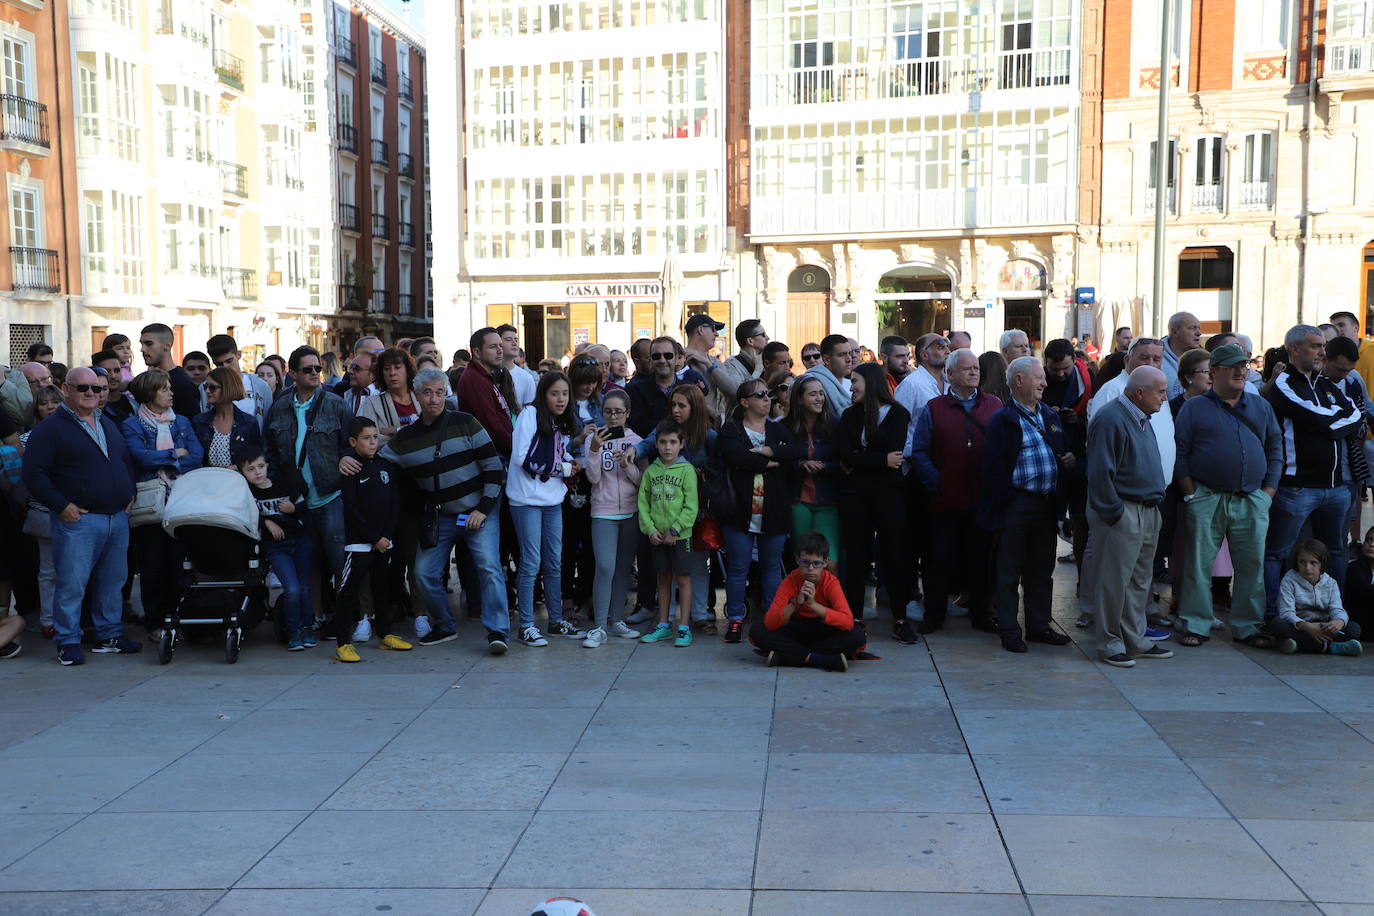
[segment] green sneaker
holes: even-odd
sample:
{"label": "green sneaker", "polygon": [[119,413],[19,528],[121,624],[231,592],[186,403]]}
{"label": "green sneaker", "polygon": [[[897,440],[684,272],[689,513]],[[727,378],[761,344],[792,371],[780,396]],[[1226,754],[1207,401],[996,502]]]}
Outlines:
{"label": "green sneaker", "polygon": [[679,626],[677,630],[677,636],[674,642],[674,647],[690,647],[693,642],[692,633],[689,626]]}
{"label": "green sneaker", "polygon": [[673,638],[673,630],[666,624],[661,623],[648,633],[643,636],[640,641],[644,643],[653,643],[667,640]]}
{"label": "green sneaker", "polygon": [[1362,654],[1362,644],[1357,640],[1333,641],[1330,645],[1330,653],[1333,655],[1357,657]]}

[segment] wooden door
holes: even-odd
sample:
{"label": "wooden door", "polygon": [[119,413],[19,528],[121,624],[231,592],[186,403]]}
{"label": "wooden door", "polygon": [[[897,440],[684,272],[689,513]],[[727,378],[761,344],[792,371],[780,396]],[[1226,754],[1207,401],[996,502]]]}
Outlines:
{"label": "wooden door", "polygon": [[788,323],[785,340],[797,361],[803,346],[809,343],[819,344],[822,338],[829,334],[829,315],[828,292],[788,293]]}

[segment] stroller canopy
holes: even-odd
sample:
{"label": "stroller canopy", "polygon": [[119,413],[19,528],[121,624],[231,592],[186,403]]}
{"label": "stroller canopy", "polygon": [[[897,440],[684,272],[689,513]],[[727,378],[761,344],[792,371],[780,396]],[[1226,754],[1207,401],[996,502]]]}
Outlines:
{"label": "stroller canopy", "polygon": [[169,535],[175,536],[178,528],[184,525],[206,525],[237,532],[255,540],[259,539],[259,511],[247,481],[235,469],[207,467],[191,471],[178,477],[169,493],[163,513],[162,526]]}

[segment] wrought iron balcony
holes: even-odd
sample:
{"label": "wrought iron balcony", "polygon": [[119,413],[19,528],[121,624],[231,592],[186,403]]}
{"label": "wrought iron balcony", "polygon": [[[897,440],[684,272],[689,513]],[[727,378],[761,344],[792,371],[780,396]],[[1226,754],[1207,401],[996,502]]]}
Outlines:
{"label": "wrought iron balcony", "polygon": [[372,221],[371,236],[375,239],[391,240],[391,222],[389,216],[382,214],[372,214]]}
{"label": "wrought iron balcony", "polygon": [[386,141],[375,138],[371,140],[371,163],[389,167],[390,162],[389,145]]}
{"label": "wrought iron balcony", "polygon": [[30,144],[46,148],[50,148],[47,108],[45,104],[16,95],[4,94],[0,96],[0,141],[12,141]]}
{"label": "wrought iron balcony", "polygon": [[340,203],[340,229],[355,232],[359,231],[359,210],[356,205],[345,203]]}
{"label": "wrought iron balcony", "polygon": [[54,293],[60,291],[58,251],[54,250],[19,246],[11,246],[9,250],[11,255],[13,278],[11,287],[15,290],[24,290]]}
{"label": "wrought iron balcony", "polygon": [[373,313],[388,314],[392,313],[392,303],[393,297],[389,290],[382,289],[374,289],[372,295],[369,305],[369,311]]}
{"label": "wrought iron balcony", "polygon": [[339,285],[339,311],[363,311],[363,304],[362,289],[360,285],[351,284]]}
{"label": "wrought iron balcony", "polygon": [[414,224],[409,222],[402,222],[398,224],[399,228],[399,243],[404,246],[414,248],[416,236]]}
{"label": "wrought iron balcony", "polygon": [[222,290],[226,299],[249,301],[256,301],[258,297],[258,284],[255,270],[239,268],[221,268],[221,275]]}
{"label": "wrought iron balcony", "polygon": [[407,75],[402,74],[399,79],[399,86],[398,91],[401,98],[408,100],[413,100],[413,84],[411,78]]}
{"label": "wrought iron balcony", "polygon": [[356,128],[349,124],[342,123],[338,125],[339,134],[337,139],[340,150],[356,153],[358,148],[357,143],[357,133]]}
{"label": "wrought iron balcony", "polygon": [[412,179],[415,177],[414,157],[409,153],[399,152],[397,156],[397,171],[399,176]]}
{"label": "wrought iron balcony", "polygon": [[357,54],[357,46],[356,42],[345,37],[336,36],[334,40],[334,53],[337,60],[351,67],[356,68]]}
{"label": "wrought iron balcony", "polygon": [[387,75],[387,68],[384,61],[377,60],[373,60],[371,64],[371,81],[382,86],[386,86],[388,82]]}
{"label": "wrought iron balcony", "polygon": [[414,316],[417,314],[416,309],[416,298],[414,294],[403,293],[399,295],[398,310],[398,314],[405,316]]}
{"label": "wrought iron balcony", "polygon": [[248,197],[246,182],[246,167],[231,161],[219,160],[219,166],[221,177],[221,186],[224,194],[244,199]]}
{"label": "wrought iron balcony", "polygon": [[214,49],[213,54],[213,64],[220,81],[225,84],[239,91],[243,91],[244,87],[243,60],[235,55],[221,49]]}

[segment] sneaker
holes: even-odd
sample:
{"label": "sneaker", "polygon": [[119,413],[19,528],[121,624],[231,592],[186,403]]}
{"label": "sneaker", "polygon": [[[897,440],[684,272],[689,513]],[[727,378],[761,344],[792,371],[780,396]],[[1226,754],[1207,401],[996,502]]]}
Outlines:
{"label": "sneaker", "polygon": [[605,630],[599,627],[596,627],[586,633],[585,638],[582,645],[587,648],[596,648],[601,646],[607,638],[607,634]]}
{"label": "sneaker", "polygon": [[339,662],[351,663],[360,662],[361,659],[356,650],[350,643],[341,643],[336,649],[335,657]]}
{"label": "sneaker", "polygon": [[522,644],[532,647],[543,647],[548,645],[548,641],[536,626],[530,626],[523,628],[520,632],[519,639]]}
{"label": "sneaker", "polygon": [[610,625],[609,630],[610,635],[620,638],[627,639],[640,639],[641,633],[628,626],[622,621],[618,621]]}
{"label": "sneaker", "polygon": [[584,632],[565,619],[554,622],[550,623],[550,635],[568,638],[582,638],[585,636]]}
{"label": "sneaker", "polygon": [[781,659],[776,651],[771,651],[767,653],[767,661],[766,663],[768,668],[779,667],[781,664]]}
{"label": "sneaker", "polygon": [[301,630],[292,630],[286,648],[290,652],[302,651],[305,647]]}
{"label": "sneaker", "polygon": [[416,637],[422,640],[431,633],[432,628],[428,617],[424,615],[415,616],[414,625],[414,629]]}
{"label": "sneaker", "polygon": [[1285,654],[1293,654],[1297,652],[1298,646],[1296,641],[1291,638],[1286,638],[1278,641],[1274,648],[1279,652]]}
{"label": "sneaker", "polygon": [[92,651],[98,654],[135,654],[141,652],[142,644],[136,641],[127,639],[123,637],[117,637],[97,642]]}
{"label": "sneaker", "polygon": [[1086,629],[1092,625],[1092,615],[1087,613],[1080,613],[1075,622],[1075,627],[1082,629]]}
{"label": "sneaker", "polygon": [[443,630],[432,630],[426,636],[422,637],[417,640],[418,644],[422,646],[431,646],[455,640],[457,636],[456,632]]}
{"label": "sneaker", "polygon": [[672,628],[667,623],[659,623],[653,630],[646,634],[641,638],[641,642],[646,643],[655,643],[660,641],[664,641],[675,638]]}
{"label": "sneaker", "polygon": [[44,640],[51,640],[55,638],[56,634],[55,626],[47,625],[41,628],[41,635]]}
{"label": "sneaker", "polygon": [[413,645],[409,642],[405,641],[394,635],[389,634],[381,639],[378,644],[378,649],[404,651],[413,649]]}
{"label": "sneaker", "polygon": [[1054,630],[1046,630],[1046,631],[1034,633],[1028,633],[1025,638],[1029,642],[1034,642],[1057,646],[1063,646],[1068,645],[1073,641],[1067,635]]}
{"label": "sneaker", "polygon": [[1161,646],[1153,646],[1145,652],[1137,653],[1132,653],[1130,657],[1136,659],[1165,659],[1172,658],[1174,654],[1172,651]]}
{"label": "sneaker", "polygon": [[13,659],[22,653],[22,646],[16,641],[12,641],[0,647],[0,660]]}
{"label": "sneaker", "polygon": [[507,651],[506,634],[495,631],[489,631],[487,635],[487,640],[488,654],[496,656],[504,655]]}
{"label": "sneaker", "polygon": [[624,622],[628,624],[637,624],[646,622],[652,619],[656,616],[656,611],[651,609],[641,607],[637,607],[633,613],[624,618]]}
{"label": "sneaker", "polygon": [[727,630],[723,638],[724,642],[729,643],[741,643],[743,632],[742,620],[731,619],[728,623]]}
{"label": "sneaker", "polygon": [[1145,634],[1146,639],[1154,641],[1161,641],[1169,639],[1173,635],[1172,630],[1153,627],[1147,627]]}
{"label": "sneaker", "polygon": [[843,654],[811,653],[808,660],[808,666],[823,670],[844,672],[848,670],[848,660]]}
{"label": "sneaker", "polygon": [[363,618],[356,626],[353,632],[353,637],[352,642],[356,643],[369,641],[372,636],[372,628],[370,622],[367,618]]}
{"label": "sneaker", "polygon": [[1362,644],[1357,640],[1350,639],[1350,640],[1336,641],[1330,642],[1330,654],[1335,655],[1354,657],[1359,657],[1362,653]]}
{"label": "sneaker", "polygon": [[894,639],[898,642],[905,645],[913,645],[919,643],[919,637],[913,630],[908,619],[902,618],[894,622],[892,634]]}
{"label": "sneaker", "polygon": [[689,626],[679,626],[677,629],[677,635],[673,645],[676,647],[690,647],[693,642],[693,638],[691,630]]}
{"label": "sneaker", "polygon": [[309,628],[303,628],[300,633],[302,644],[304,648],[312,648],[317,646],[318,642],[313,629]]}
{"label": "sneaker", "polygon": [[75,644],[58,646],[58,660],[61,666],[74,666],[84,664],[84,655],[79,645]]}
{"label": "sneaker", "polygon": [[1107,664],[1121,668],[1130,668],[1135,666],[1135,662],[1132,657],[1124,653],[1117,653],[1103,659]]}

